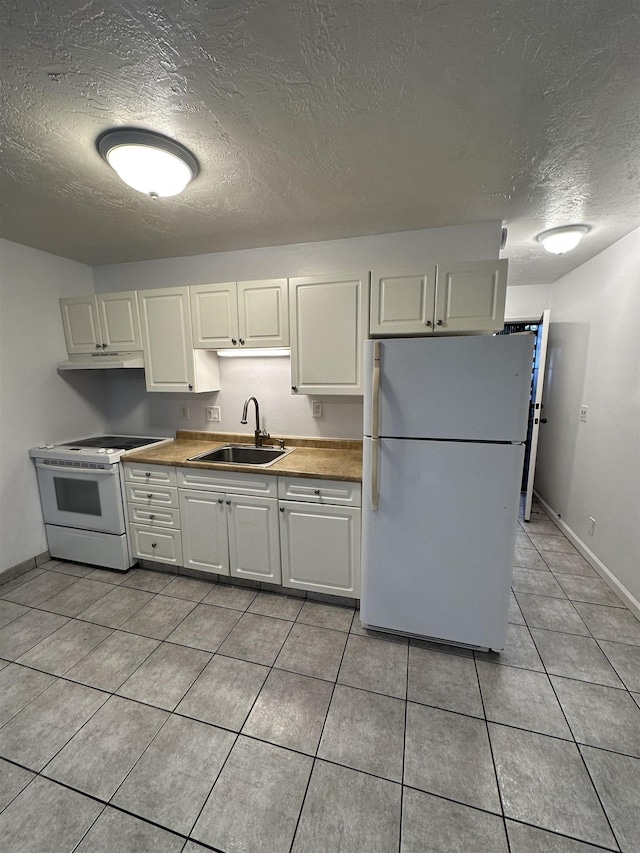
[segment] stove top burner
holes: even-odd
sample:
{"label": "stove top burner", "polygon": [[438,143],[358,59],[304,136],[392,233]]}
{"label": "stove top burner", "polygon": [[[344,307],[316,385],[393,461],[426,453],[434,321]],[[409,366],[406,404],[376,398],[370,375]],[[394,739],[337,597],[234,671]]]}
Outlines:
{"label": "stove top burner", "polygon": [[124,436],[99,436],[61,444],[60,447],[65,447],[71,450],[79,450],[83,448],[99,448],[125,450],[126,451],[146,446],[162,439]]}

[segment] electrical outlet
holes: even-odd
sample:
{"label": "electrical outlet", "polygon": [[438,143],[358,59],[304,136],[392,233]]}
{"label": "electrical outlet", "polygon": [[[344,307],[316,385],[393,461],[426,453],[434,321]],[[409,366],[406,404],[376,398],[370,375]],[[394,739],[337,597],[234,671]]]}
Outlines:
{"label": "electrical outlet", "polygon": [[179,410],[179,415],[181,420],[189,420],[189,409],[188,405],[184,404],[186,405],[180,405]]}
{"label": "electrical outlet", "polygon": [[219,406],[206,406],[206,420],[209,422],[221,422],[221,414]]}
{"label": "electrical outlet", "polygon": [[579,420],[586,423],[588,418],[588,406],[583,405],[580,408]]}
{"label": "electrical outlet", "polygon": [[322,406],[322,402],[313,400],[312,403],[312,416],[315,418],[323,418]]}
{"label": "electrical outlet", "polygon": [[592,536],[594,535],[596,522],[594,518],[593,517],[589,517],[588,522],[588,534]]}

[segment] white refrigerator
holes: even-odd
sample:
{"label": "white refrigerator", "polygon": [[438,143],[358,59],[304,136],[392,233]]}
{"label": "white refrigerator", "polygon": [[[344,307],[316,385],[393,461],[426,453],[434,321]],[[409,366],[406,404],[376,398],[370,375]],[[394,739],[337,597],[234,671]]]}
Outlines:
{"label": "white refrigerator", "polygon": [[361,620],[366,626],[470,646],[499,650],[504,648],[529,404],[534,335],[390,339],[366,342],[366,362],[364,419],[363,518]]}

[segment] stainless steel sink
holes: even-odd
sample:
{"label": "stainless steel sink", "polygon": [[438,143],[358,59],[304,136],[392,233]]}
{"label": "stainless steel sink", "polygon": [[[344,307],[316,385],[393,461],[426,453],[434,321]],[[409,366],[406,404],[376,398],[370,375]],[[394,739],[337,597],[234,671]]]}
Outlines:
{"label": "stainless steel sink", "polygon": [[198,461],[216,463],[225,463],[263,467],[267,467],[295,450],[295,448],[286,449],[269,446],[262,446],[229,444],[211,451],[190,457],[188,461]]}

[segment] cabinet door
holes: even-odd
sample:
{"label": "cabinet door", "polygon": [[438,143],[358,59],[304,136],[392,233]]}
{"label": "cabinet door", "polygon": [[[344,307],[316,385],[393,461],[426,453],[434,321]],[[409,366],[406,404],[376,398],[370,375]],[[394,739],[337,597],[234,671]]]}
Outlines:
{"label": "cabinet door", "polygon": [[460,332],[488,332],[502,330],[504,323],[508,260],[501,260],[446,264],[439,264],[437,270],[434,332],[445,334]]}
{"label": "cabinet door", "polygon": [[179,496],[183,549],[183,566],[190,568],[225,575],[229,575],[229,550],[227,532],[227,511],[224,496],[213,492],[203,492],[187,490],[179,490]]}
{"label": "cabinet door", "polygon": [[280,584],[281,580],[278,514],[278,502],[274,499],[254,497],[226,495],[230,562],[230,574],[235,577],[252,579],[269,583]]}
{"label": "cabinet door", "polygon": [[166,391],[181,392],[194,390],[195,378],[189,305],[189,294],[187,286],[138,292],[141,318],[142,335],[145,358],[145,370],[146,386],[148,391]]}
{"label": "cabinet door", "polygon": [[435,267],[429,272],[415,272],[373,273],[371,291],[370,334],[374,336],[389,335],[420,335],[433,332],[435,288]]}
{"label": "cabinet door", "polygon": [[356,598],[360,597],[360,509],[351,507],[327,506],[297,502],[281,502],[280,525],[282,564],[282,586]]}
{"label": "cabinet door", "polygon": [[130,530],[132,541],[132,551],[136,557],[178,566],[182,565],[182,551],[180,531],[168,529],[155,529],[131,523]]}
{"label": "cabinet door", "polygon": [[63,325],[68,354],[86,353],[101,349],[102,340],[100,331],[97,307],[95,297],[73,297],[60,300]]}
{"label": "cabinet door", "polygon": [[330,276],[290,279],[291,372],[293,393],[310,394],[361,395],[363,391],[363,343],[368,329],[368,272],[354,277]]}
{"label": "cabinet door", "polygon": [[238,345],[238,316],[236,282],[221,283],[192,286],[190,288],[193,343],[194,348],[215,349],[231,348]]}
{"label": "cabinet door", "polygon": [[289,347],[288,279],[271,280],[246,281],[237,283],[239,336],[239,345],[249,347]]}
{"label": "cabinet door", "polygon": [[106,351],[129,351],[142,350],[142,343],[136,291],[108,294],[101,294],[96,297],[99,320],[102,334],[102,348]]}

